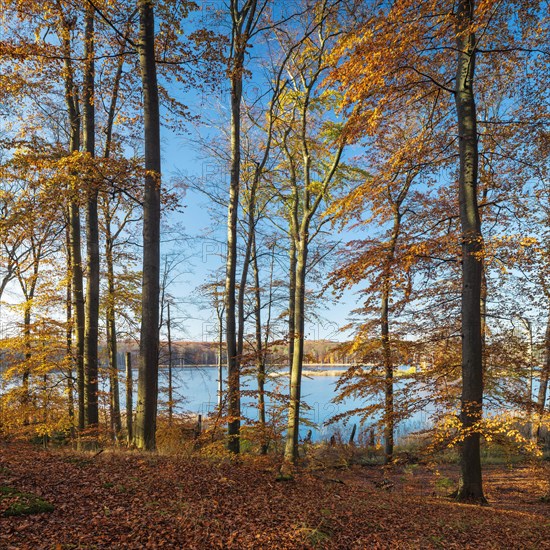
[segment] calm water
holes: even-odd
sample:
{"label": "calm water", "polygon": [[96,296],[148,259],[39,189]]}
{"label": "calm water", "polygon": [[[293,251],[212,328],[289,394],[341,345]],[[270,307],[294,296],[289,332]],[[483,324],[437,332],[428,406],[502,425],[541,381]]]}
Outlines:
{"label": "calm water", "polygon": [[[304,376],[302,384],[302,399],[310,409],[302,412],[302,418],[306,418],[313,426],[302,426],[301,431],[303,437],[311,427],[314,439],[330,438],[335,431],[340,430],[346,437],[350,432],[354,423],[359,423],[358,417],[351,417],[346,427],[341,422],[336,425],[326,425],[327,421],[335,415],[366,405],[364,401],[359,399],[348,399],[345,403],[336,404],[332,402],[336,394],[335,387],[338,376]],[[173,368],[174,396],[177,400],[176,411],[206,415],[216,410],[217,402],[217,367],[198,368]],[[413,431],[423,429],[429,425],[427,413],[419,412],[402,424],[397,426],[396,433],[397,438]],[[284,395],[288,395],[288,376],[269,377],[265,390],[279,392]],[[257,410],[255,406],[255,396],[242,396],[242,414],[252,420],[257,418]],[[254,378],[243,378],[244,390],[254,391],[258,388]],[[167,386],[167,370],[161,370],[159,383],[160,391]],[[166,401],[166,393],[161,393],[160,399]],[[268,417],[270,403],[268,399]]]}

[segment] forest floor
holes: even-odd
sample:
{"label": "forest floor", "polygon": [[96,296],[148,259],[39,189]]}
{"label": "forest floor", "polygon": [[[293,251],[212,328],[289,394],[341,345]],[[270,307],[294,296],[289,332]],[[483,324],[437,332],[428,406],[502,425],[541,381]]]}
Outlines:
{"label": "forest floor", "polygon": [[[445,496],[457,475],[456,466],[445,466],[436,471],[425,466],[408,465],[386,470],[380,467],[355,467],[345,470],[328,469],[302,470],[293,481],[276,482],[276,465],[267,459],[244,459],[237,461],[195,457],[174,457],[120,451],[97,454],[63,450],[44,450],[28,444],[0,442],[0,549],[107,549],[130,548],[287,549],[304,548],[374,549],[378,548],[411,549],[443,548],[448,549],[550,549],[550,504],[542,499],[548,492],[548,469],[526,465],[490,466],[485,469],[486,491],[490,506],[480,506],[456,503]],[[29,515],[7,516],[19,499],[31,494],[53,505],[53,511]]]}

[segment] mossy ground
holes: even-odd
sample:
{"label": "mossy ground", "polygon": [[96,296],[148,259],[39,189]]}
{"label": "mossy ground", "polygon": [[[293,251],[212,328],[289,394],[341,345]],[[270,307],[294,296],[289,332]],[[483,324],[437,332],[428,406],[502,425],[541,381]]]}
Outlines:
{"label": "mossy ground", "polygon": [[22,492],[12,487],[0,485],[0,505],[1,515],[5,517],[14,516],[18,516],[53,512],[54,506],[50,503],[36,495],[29,493]]}

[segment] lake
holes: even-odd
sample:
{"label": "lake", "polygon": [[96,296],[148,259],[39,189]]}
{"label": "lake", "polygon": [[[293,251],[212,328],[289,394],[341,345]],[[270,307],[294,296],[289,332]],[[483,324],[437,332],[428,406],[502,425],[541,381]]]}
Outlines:
{"label": "lake", "polygon": [[[335,425],[327,425],[327,421],[333,416],[366,405],[363,399],[348,399],[344,403],[336,404],[332,402],[336,394],[335,387],[339,376],[311,376],[305,375],[302,382],[302,399],[307,405],[309,410],[301,411],[302,418],[306,418],[313,426],[301,426],[301,437],[305,436],[308,430],[312,428],[312,439],[317,440],[330,438],[338,430],[347,438],[355,422],[360,428],[358,416],[351,417],[346,427],[342,422]],[[197,367],[195,368],[173,368],[174,398],[178,401],[174,408],[178,412],[186,412],[205,416],[217,409],[217,367]],[[420,410],[404,422],[396,426],[396,440],[413,431],[425,429],[430,425],[428,413]],[[278,391],[284,395],[288,395],[288,376],[271,376],[266,383],[266,391]],[[242,396],[242,415],[255,420],[257,415],[254,396]],[[167,370],[161,369],[159,378],[160,400],[165,402],[167,398],[163,388],[167,389]],[[256,380],[251,377],[242,377],[244,390],[257,390]],[[269,399],[267,403],[269,416]]]}

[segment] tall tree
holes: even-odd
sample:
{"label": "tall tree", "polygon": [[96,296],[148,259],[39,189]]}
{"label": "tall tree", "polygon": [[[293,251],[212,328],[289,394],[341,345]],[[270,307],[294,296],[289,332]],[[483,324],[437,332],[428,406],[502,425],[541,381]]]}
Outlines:
{"label": "tall tree", "polygon": [[241,162],[241,110],[243,86],[243,77],[245,69],[245,55],[257,21],[258,0],[245,0],[241,6],[239,0],[231,0],[229,8],[231,20],[231,48],[228,69],[230,83],[231,151],[229,197],[227,219],[227,244],[225,300],[227,361],[228,369],[228,449],[235,454],[240,452],[240,425],[241,421],[240,392],[240,361],[237,348],[236,301],[237,256],[237,225],[239,205]]}
{"label": "tall tree", "polygon": [[[86,422],[89,427],[97,428],[99,420],[98,397],[98,338],[99,308],[100,274],[99,239],[98,214],[98,188],[93,173],[93,166],[89,164],[92,171],[87,174],[88,183],[86,209],[86,251],[87,273],[85,312],[84,366],[86,381]],[[95,59],[95,35],[94,26],[95,12],[93,7],[88,3],[85,14],[85,59],[83,100],[84,118],[84,150],[89,156],[90,162],[95,156]]]}
{"label": "tall tree", "polygon": [[[323,80],[329,69],[328,53],[340,31],[337,20],[338,3],[324,2],[316,12],[306,14],[302,23],[307,30],[308,40],[297,39],[298,46],[287,69],[291,86],[283,100],[286,104],[286,111],[280,122],[279,145],[284,152],[288,182],[287,197],[282,193],[283,203],[289,214],[290,237],[294,242],[296,258],[295,279],[291,287],[294,291],[294,313],[293,352],[290,375],[290,390],[284,462],[281,472],[285,476],[289,474],[297,458],[300,421],[301,382],[304,351],[306,306],[306,278],[310,267],[309,256],[311,243],[327,220],[321,221],[317,219],[323,204],[330,201],[331,191],[341,180],[339,176],[340,161],[345,142],[340,133],[341,125],[330,119],[332,91],[323,87]],[[287,36],[281,40],[283,44],[289,40]]]}
{"label": "tall tree", "polygon": [[477,42],[473,29],[475,4],[474,0],[458,0],[455,25],[457,53],[457,70],[455,84],[455,97],[458,128],[460,167],[459,172],[459,198],[462,235],[462,304],[461,309],[462,337],[462,378],[461,419],[465,434],[461,450],[461,464],[462,482],[458,496],[462,500],[485,501],[482,484],[479,429],[474,428],[480,422],[482,413],[483,377],[481,312],[481,294],[483,263],[483,243],[478,202],[478,139],[476,105],[474,86]]}
{"label": "tall tree", "polygon": [[161,207],[160,200],[161,178],[160,121],[159,98],[155,53],[155,24],[153,0],[138,0],[140,26],[138,46],[143,92],[144,139],[145,147],[145,185],[143,201],[143,265],[141,326],[137,409],[134,431],[134,440],[137,447],[152,451],[156,445],[156,426],[158,391],[159,331],[160,256],[160,225]]}
{"label": "tall tree", "polygon": [[[85,312],[82,263],[80,210],[78,189],[73,187],[68,210],[69,236],[69,255],[71,259],[71,276],[73,308],[72,307],[74,332],[74,353],[76,365],[78,402],[78,424],[79,430],[84,429],[86,413],[85,404],[84,344],[85,338]],[[64,80],[65,102],[68,116],[69,132],[69,154],[79,153],[81,145],[81,122],[80,103],[73,62],[72,34],[74,30],[75,21],[67,16],[60,8],[60,21],[58,33],[64,58]]]}

